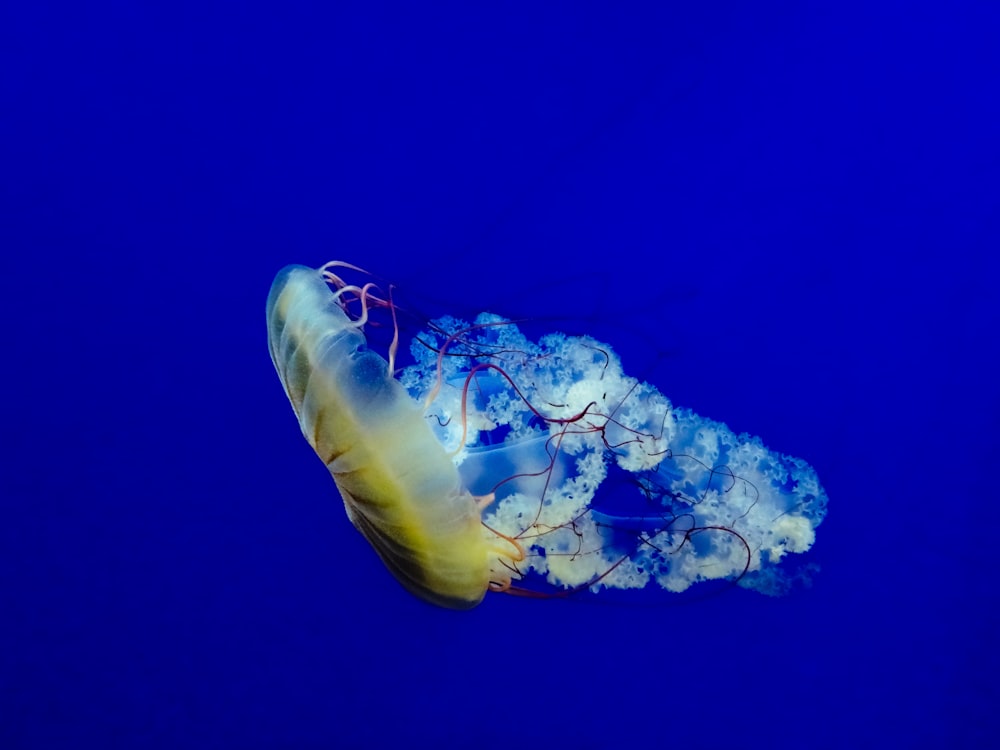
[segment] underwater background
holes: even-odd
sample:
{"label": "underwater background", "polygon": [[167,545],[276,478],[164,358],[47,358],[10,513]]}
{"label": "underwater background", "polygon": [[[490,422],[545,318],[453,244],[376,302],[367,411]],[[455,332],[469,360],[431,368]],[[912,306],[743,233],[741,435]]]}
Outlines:
{"label": "underwater background", "polygon": [[[0,242],[5,320],[0,477],[0,748],[268,748],[439,747],[692,748],[997,747],[998,522],[1000,137],[996,16],[987,3],[664,3],[620,9],[593,3],[502,5],[434,4],[30,3],[0,10]],[[287,263],[350,261],[393,283],[421,314],[495,312],[608,342],[631,375],[650,381],[673,401],[814,465],[831,501],[808,559],[822,568],[811,586],[777,599],[737,588],[685,598],[650,590],[624,601],[598,594],[540,601],[492,594],[474,611],[452,612],[420,602],[395,582],[348,519],[328,473],[302,438],[267,353],[263,306],[273,275]]]}

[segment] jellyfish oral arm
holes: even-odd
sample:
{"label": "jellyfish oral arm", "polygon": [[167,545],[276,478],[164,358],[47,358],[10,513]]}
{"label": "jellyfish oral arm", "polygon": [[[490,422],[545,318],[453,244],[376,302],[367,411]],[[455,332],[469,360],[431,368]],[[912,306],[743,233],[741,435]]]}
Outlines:
{"label": "jellyfish oral arm", "polygon": [[[526,552],[517,572],[539,576],[558,590],[659,587],[677,593],[701,581],[726,580],[769,594],[782,594],[802,574],[779,564],[808,550],[815,540],[815,530],[826,514],[827,498],[812,468],[800,459],[768,450],[758,438],[735,434],[723,424],[674,406],[654,387],[626,375],[612,347],[588,338],[553,334],[531,342],[511,323],[494,315],[482,315],[471,324],[450,318],[435,322],[411,350],[418,363],[400,374],[413,398],[424,401],[437,438],[454,455],[464,482],[476,493],[494,492],[497,500],[484,510],[484,523],[495,532],[517,540]],[[435,338],[450,348],[458,337],[469,357],[434,357],[435,347],[424,345]]]}

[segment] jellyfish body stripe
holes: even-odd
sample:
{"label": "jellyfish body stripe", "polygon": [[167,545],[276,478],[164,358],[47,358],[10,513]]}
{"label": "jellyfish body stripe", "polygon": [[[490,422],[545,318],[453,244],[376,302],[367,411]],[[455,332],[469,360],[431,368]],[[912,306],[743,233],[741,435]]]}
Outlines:
{"label": "jellyfish body stripe", "polygon": [[490,550],[475,498],[463,487],[456,467],[430,429],[419,406],[390,374],[386,360],[366,348],[361,327],[344,312],[320,271],[302,266],[288,266],[276,276],[267,301],[267,323],[272,360],[307,440],[330,471],[344,501],[349,518],[379,554],[385,565],[411,592],[436,604],[456,608],[475,607],[490,585]]}

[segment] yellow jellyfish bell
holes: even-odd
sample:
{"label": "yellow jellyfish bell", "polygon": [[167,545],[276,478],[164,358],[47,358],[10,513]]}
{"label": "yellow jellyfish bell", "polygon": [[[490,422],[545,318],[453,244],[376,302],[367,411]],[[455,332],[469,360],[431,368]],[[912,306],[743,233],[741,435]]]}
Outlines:
{"label": "yellow jellyfish bell", "polygon": [[372,298],[369,289],[344,284],[330,269],[344,264],[331,263],[318,270],[294,264],[283,269],[274,280],[266,305],[270,355],[306,438],[330,472],[343,498],[348,517],[379,554],[386,566],[409,591],[437,605],[460,609],[477,605],[491,586],[502,588],[511,583],[499,559],[518,559],[520,547],[490,532],[481,524],[481,501],[464,489],[456,466],[432,432],[420,408],[393,376],[387,360],[367,348],[363,329],[367,312],[354,321],[344,310],[349,297],[359,301],[365,311]]}

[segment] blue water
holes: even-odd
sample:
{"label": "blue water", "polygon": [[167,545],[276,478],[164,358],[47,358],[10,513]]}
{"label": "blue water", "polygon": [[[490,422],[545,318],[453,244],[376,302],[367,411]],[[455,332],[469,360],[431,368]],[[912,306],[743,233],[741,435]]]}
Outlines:
{"label": "blue water", "polygon": [[[32,5],[0,20],[0,239],[4,317],[0,474],[0,748],[313,748],[389,747],[716,748],[997,747],[997,488],[1000,165],[997,22],[985,9],[886,3],[773,4],[764,11],[729,2],[621,12],[569,3],[548,8],[376,7],[316,12],[270,4]],[[328,474],[302,439],[266,352],[263,304],[274,272],[289,262],[318,265],[337,257],[395,281],[426,314],[491,311],[603,337],[621,354],[627,371],[651,381],[673,401],[813,464],[831,498],[810,559],[822,568],[812,587],[778,600],[736,589],[682,604],[661,593],[625,603],[593,596],[543,602],[492,594],[472,612],[440,611],[404,592],[349,523]]]}

